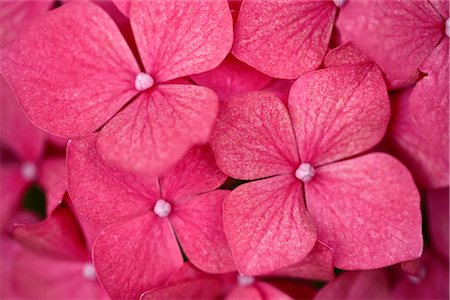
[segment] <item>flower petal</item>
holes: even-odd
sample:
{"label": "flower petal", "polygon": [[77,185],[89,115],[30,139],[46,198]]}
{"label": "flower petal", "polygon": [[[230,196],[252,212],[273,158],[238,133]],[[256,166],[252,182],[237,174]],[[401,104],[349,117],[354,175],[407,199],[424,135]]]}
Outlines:
{"label": "flower petal", "polygon": [[223,292],[223,287],[221,282],[212,278],[200,278],[195,280],[183,282],[154,289],[154,290],[145,293],[141,296],[140,300],[180,299],[218,299],[222,296]]}
{"label": "flower petal", "polygon": [[430,237],[430,243],[432,248],[437,250],[440,254],[448,260],[449,254],[449,187],[435,190],[428,190],[426,193],[426,204],[428,221],[427,224],[428,230]]}
{"label": "flower petal", "polygon": [[424,60],[443,36],[444,21],[428,1],[394,1],[374,0],[372,1],[348,1],[340,12],[336,25],[345,41],[351,41],[378,64],[386,76],[390,90],[412,84],[419,78],[419,67]]}
{"label": "flower petal", "polygon": [[69,137],[85,135],[96,130],[118,111],[137,92],[134,87],[135,76],[140,72],[138,65],[131,52],[112,19],[98,5],[84,2],[68,4],[47,13],[29,27],[8,47],[0,53],[0,70],[16,94],[19,101],[32,122],[42,129],[57,135]]}
{"label": "flower petal", "polygon": [[67,205],[61,203],[45,221],[35,224],[23,224],[15,226],[13,232],[15,239],[27,247],[38,253],[52,257],[73,260],[89,260],[89,255],[85,239],[75,216]]}
{"label": "flower petal", "polygon": [[159,179],[161,190],[161,194],[163,199],[173,200],[187,196],[191,196],[217,189],[222,184],[223,184],[227,177],[218,167],[215,160],[214,155],[209,145],[192,147],[181,160],[172,168],[162,176]]}
{"label": "flower petal", "polygon": [[158,182],[156,177],[139,177],[122,171],[110,166],[100,158],[95,149],[96,134],[88,137],[69,141],[67,151],[68,189],[69,193],[74,205],[79,213],[83,215],[92,222],[109,224],[121,220],[127,220],[131,217],[142,214],[146,214],[153,209],[153,205],[160,196]]}
{"label": "flower petal", "polygon": [[40,171],[39,182],[43,189],[45,193],[46,197],[46,209],[47,215],[50,215],[55,208],[61,203],[64,194],[67,188],[67,181],[66,162],[64,157],[51,157],[53,158],[48,158],[43,161],[40,167]]}
{"label": "flower petal", "polygon": [[218,95],[221,100],[225,99],[243,92],[260,90],[272,80],[272,78],[256,70],[244,63],[238,60],[232,55],[230,54],[218,67],[210,71],[203,73],[191,76],[194,81],[200,85],[208,87],[214,90]]}
{"label": "flower petal", "polygon": [[374,153],[352,159],[327,165],[316,169],[315,177],[305,185],[305,192],[308,211],[318,231],[318,238],[333,249],[335,266],[342,269],[372,269],[386,266],[420,257],[423,248],[422,225],[420,206],[420,196],[407,169],[391,156],[381,153]]}
{"label": "flower petal", "polygon": [[334,22],[337,7],[330,1],[307,1],[289,0],[287,1],[243,1],[235,29],[235,39],[232,51],[237,58],[268,75],[272,77],[288,79],[294,79],[307,72],[319,67],[327,50]]}
{"label": "flower petal", "polygon": [[131,0],[112,0],[112,1],[116,6],[125,16],[129,16],[131,4]]}
{"label": "flower petal", "polygon": [[292,172],[298,167],[299,161],[294,134],[287,110],[280,100],[268,92],[251,92],[230,98],[222,104],[216,125],[211,138],[211,144],[218,164],[222,171],[232,177],[239,179],[254,179]]}
{"label": "flower petal", "polygon": [[342,67],[330,68],[311,72],[299,78],[292,86],[289,97],[289,109],[296,135],[301,161],[315,165],[319,165],[337,160],[357,154],[372,147],[381,140],[387,127],[390,113],[389,100],[382,76],[376,65],[372,64],[347,65]]}
{"label": "flower petal", "polygon": [[284,300],[288,300],[292,299],[291,297],[286,294],[282,291],[267,283],[260,281],[256,283],[256,286],[261,294],[263,295],[263,299],[273,299]]}
{"label": "flower petal", "polygon": [[244,184],[237,187],[224,202],[224,229],[238,270],[245,275],[257,275],[269,273],[281,268],[300,262],[312,249],[316,241],[316,231],[310,220],[304,205],[300,181],[291,175],[283,175]]}
{"label": "flower petal", "polygon": [[130,15],[131,24],[146,72],[154,78],[156,82],[168,81],[176,78],[208,71],[218,66],[231,49],[233,36],[232,19],[228,4],[226,0],[208,1],[193,0],[189,1],[177,1],[152,0],[131,2]]}
{"label": "flower petal", "polygon": [[218,102],[216,94],[208,88],[192,85],[173,84],[169,85],[161,85],[148,93],[144,93],[112,119],[100,132],[97,147],[101,156],[108,162],[134,172],[151,175],[160,175],[180,159],[193,145],[206,143],[217,114]]}
{"label": "flower petal", "polygon": [[333,67],[338,67],[348,65],[353,65],[363,63],[372,63],[372,61],[352,43],[348,42],[328,52],[324,60],[324,65],[326,68]]}
{"label": "flower petal", "polygon": [[190,198],[177,201],[173,213],[169,217],[179,240],[181,246],[192,264],[201,269],[209,273],[222,273],[234,271],[236,268],[224,233],[223,224],[223,214],[222,205],[225,198],[229,195],[230,191],[220,190],[206,193]]}
{"label": "flower petal", "polygon": [[1,232],[5,232],[4,231],[12,220],[12,216],[18,211],[20,207],[21,199],[27,187],[28,183],[23,177],[21,173],[21,170],[18,165],[14,164],[1,164],[0,181],[0,226]]}
{"label": "flower petal", "polygon": [[258,300],[262,300],[264,299],[259,290],[254,286],[248,286],[240,287],[242,286],[237,286],[231,290],[225,298],[227,300],[238,300],[247,299]]}
{"label": "flower petal", "polygon": [[133,218],[123,223],[116,223],[106,228],[98,237],[93,248],[93,259],[100,281],[113,299],[137,299],[142,293],[165,283],[168,278],[183,265],[183,259],[174,234],[167,218],[161,218],[150,212],[145,215]]}

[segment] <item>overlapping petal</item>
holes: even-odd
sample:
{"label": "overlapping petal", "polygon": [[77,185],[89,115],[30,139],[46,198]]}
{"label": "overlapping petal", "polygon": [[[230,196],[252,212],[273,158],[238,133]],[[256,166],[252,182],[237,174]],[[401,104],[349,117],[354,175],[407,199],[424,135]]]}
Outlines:
{"label": "overlapping petal", "polygon": [[46,209],[47,215],[50,215],[55,208],[61,203],[64,194],[67,188],[67,177],[66,166],[64,157],[51,157],[53,158],[48,158],[43,161],[40,166],[40,172],[38,180],[44,191],[46,195]]}

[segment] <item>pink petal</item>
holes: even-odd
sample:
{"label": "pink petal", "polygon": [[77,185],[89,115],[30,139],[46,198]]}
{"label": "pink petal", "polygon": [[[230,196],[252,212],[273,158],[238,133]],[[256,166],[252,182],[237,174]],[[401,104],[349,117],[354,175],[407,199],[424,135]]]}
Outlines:
{"label": "pink petal", "polygon": [[292,298],[280,290],[276,288],[269,284],[262,282],[258,282],[257,281],[256,286],[264,299],[270,299],[287,300],[292,299]]}
{"label": "pink petal", "polygon": [[409,85],[417,81],[419,74],[418,68],[443,36],[444,21],[433,8],[428,1],[393,1],[375,0],[373,1],[348,1],[341,10],[336,24],[342,36],[344,41],[351,41],[378,64],[386,75],[389,88],[392,89]]}
{"label": "pink petal", "polygon": [[25,111],[33,123],[41,128],[54,134],[67,137],[85,135],[97,129],[116,113],[137,92],[134,87],[135,77],[140,71],[131,51],[112,20],[99,6],[86,2],[67,4],[46,14],[24,30],[18,39],[0,53],[0,70],[12,87]]}
{"label": "pink petal", "polygon": [[116,6],[125,16],[129,16],[131,4],[131,0],[112,0],[112,1]]}
{"label": "pink petal", "polygon": [[88,137],[69,141],[67,151],[68,190],[74,205],[79,213],[92,222],[110,224],[114,222],[128,220],[132,217],[142,214],[146,214],[153,209],[153,205],[160,196],[158,183],[156,177],[139,177],[122,171],[110,166],[103,161],[95,150],[96,134]]}
{"label": "pink petal", "polygon": [[222,104],[216,125],[211,138],[211,145],[214,151],[218,166],[229,176],[239,179],[254,179],[292,172],[298,167],[299,161],[294,134],[287,110],[280,100],[268,92],[251,92],[230,98]]}
{"label": "pink petal", "polygon": [[230,292],[225,298],[227,300],[240,300],[247,299],[258,300],[262,300],[264,299],[260,292],[259,291],[255,286],[247,286],[243,287],[239,286],[230,291],[232,292]]}
{"label": "pink petal", "polygon": [[40,172],[39,181],[45,193],[46,197],[46,207],[47,215],[50,215],[55,208],[61,203],[63,196],[67,188],[66,166],[64,157],[59,158],[53,157],[55,158],[48,158],[43,161],[40,167]]}
{"label": "pink petal", "polygon": [[167,218],[161,218],[151,213],[142,216],[133,218],[127,222],[112,224],[101,233],[94,244],[93,259],[100,281],[113,299],[136,299],[144,292],[161,285],[183,264],[183,259],[174,234]]}
{"label": "pink petal", "polygon": [[17,155],[19,159],[26,161],[36,161],[42,154],[44,146],[44,133],[31,123],[22,110],[12,90],[2,76],[0,76],[0,99],[1,103],[0,118],[0,141]]}
{"label": "pink petal", "polygon": [[89,256],[83,234],[76,218],[72,211],[64,204],[60,204],[54,211],[45,221],[35,224],[26,224],[16,225],[13,232],[15,239],[27,247],[43,255],[47,255],[54,258],[60,258],[72,260],[88,260]]}
{"label": "pink petal", "polygon": [[170,85],[161,85],[150,92],[144,93],[112,119],[100,132],[97,148],[100,154],[105,160],[129,170],[152,175],[158,175],[165,171],[182,157],[190,147],[196,144],[206,143],[213,125],[218,108],[217,97],[213,91],[203,87],[191,85],[172,84]]}
{"label": "pink petal", "polygon": [[296,81],[292,80],[274,79],[273,81],[266,86],[263,90],[271,93],[277,97],[282,100],[282,101],[286,106],[287,108],[288,104],[288,98],[290,89],[292,85],[292,84]]}
{"label": "pink petal", "polygon": [[412,89],[405,89],[392,94],[392,108],[393,114],[388,132],[388,140],[392,147],[392,150],[409,169],[420,186],[435,188],[448,186],[449,180],[448,152],[436,145],[435,135],[431,135],[417,127],[411,119],[409,105],[409,101]]}
{"label": "pink petal", "polygon": [[192,264],[201,269],[209,273],[222,273],[234,271],[236,268],[224,233],[222,216],[223,214],[222,205],[225,198],[229,195],[230,191],[218,190],[208,193],[204,193],[194,197],[177,201],[172,213],[169,217],[179,240],[181,246]]}
{"label": "pink petal", "polygon": [[140,1],[132,2],[130,10],[131,23],[141,57],[147,72],[158,82],[166,81],[185,76],[208,71],[218,66],[228,53],[231,47],[233,36],[232,19],[227,2],[223,0],[213,1],[201,1],[197,0],[187,1],[176,1],[152,0],[150,1]]}
{"label": "pink petal", "polygon": [[218,95],[220,99],[225,99],[243,92],[260,90],[272,80],[272,78],[256,70],[244,63],[236,59],[231,53],[218,67],[210,71],[203,73],[191,76],[194,81],[199,84],[213,89]]}
{"label": "pink petal", "polygon": [[237,58],[268,75],[272,77],[290,79],[294,79],[307,72],[319,67],[327,50],[333,26],[336,10],[336,6],[330,1],[301,1],[291,0],[282,2],[244,1],[241,7],[235,30],[235,40],[232,51]]}
{"label": "pink petal", "polygon": [[23,29],[27,27],[32,21],[41,15],[51,7],[53,1],[46,0],[41,1],[4,1],[0,2],[0,48],[3,48],[7,44],[13,41]]}
{"label": "pink petal", "polygon": [[145,293],[141,296],[140,300],[180,299],[199,299],[203,300],[210,299],[219,299],[223,292],[223,288],[220,281],[212,278],[201,278],[194,280],[180,283],[163,287],[157,288],[151,291]]}
{"label": "pink petal", "polygon": [[227,177],[218,167],[215,160],[214,155],[209,145],[192,147],[181,160],[172,168],[162,176],[159,179],[161,190],[162,198],[171,200],[181,198],[187,196],[191,196],[213,190],[217,188],[224,183]]}
{"label": "pink petal", "polygon": [[343,273],[337,278],[321,289],[314,299],[323,300],[327,300],[334,299],[338,300],[345,299],[385,299],[389,293],[389,286],[387,270],[385,269],[377,269],[379,270],[359,271],[347,271]]}
{"label": "pink petal", "polygon": [[440,155],[446,162],[448,167],[449,147],[449,62],[448,58],[449,46],[448,38],[445,38],[435,49],[424,63],[421,68],[428,75],[417,82],[410,96],[410,106],[409,108],[412,120],[417,125],[417,129],[423,132],[424,135],[428,137],[428,142],[441,151]]}
{"label": "pink petal", "polygon": [[248,275],[256,275],[269,273],[281,268],[300,262],[313,248],[316,241],[316,230],[312,224],[304,206],[301,184],[293,175],[283,175],[244,184],[236,188],[224,202],[224,229],[238,269],[242,273]]}
{"label": "pink petal", "polygon": [[297,264],[280,269],[271,274],[274,275],[297,278],[300,278],[316,280],[330,280],[334,278],[334,270],[332,261],[333,257],[332,249],[327,246],[319,241],[318,240],[316,244],[308,255],[301,261]]}
{"label": "pink petal", "polygon": [[449,17],[449,2],[445,0],[429,0],[430,3],[436,10],[441,16],[444,20],[447,20]]}
{"label": "pink petal", "polygon": [[318,230],[318,238],[333,249],[335,266],[342,269],[368,269],[382,267],[405,261],[414,259],[421,256],[423,245],[420,205],[420,196],[408,170],[395,159],[387,154],[379,153],[374,153],[352,159],[327,165],[316,169],[315,177],[305,185],[305,190],[307,206],[312,219]]}
{"label": "pink petal", "polygon": [[292,86],[289,97],[289,109],[297,139],[301,161],[316,165],[327,163],[357,154],[372,147],[380,141],[384,134],[388,123],[390,113],[389,108],[389,100],[381,73],[374,64],[357,64],[311,72],[299,78]]}
{"label": "pink petal", "polygon": [[338,67],[348,65],[368,63],[372,63],[369,57],[368,57],[361,51],[352,43],[348,42],[328,52],[325,58],[324,62],[324,66],[328,68],[331,67]]}
{"label": "pink petal", "polygon": [[428,219],[428,224],[427,224],[430,237],[430,243],[432,248],[436,250],[448,260],[449,254],[449,187],[436,190],[430,190],[426,192],[426,207]]}

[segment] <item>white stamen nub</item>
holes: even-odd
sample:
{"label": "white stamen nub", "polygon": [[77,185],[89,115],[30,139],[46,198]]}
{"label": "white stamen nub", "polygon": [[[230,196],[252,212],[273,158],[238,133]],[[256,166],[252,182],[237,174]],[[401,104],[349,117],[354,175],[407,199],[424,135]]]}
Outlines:
{"label": "white stamen nub", "polygon": [[238,281],[239,286],[244,287],[249,286],[253,284],[255,280],[254,277],[250,276],[247,276],[242,274],[238,274],[237,279],[237,283]]}
{"label": "white stamen nub", "polygon": [[141,72],[136,75],[135,82],[135,86],[136,90],[141,91],[143,91],[153,86],[154,85],[154,81],[152,77],[149,74]]}
{"label": "white stamen nub", "polygon": [[21,169],[21,173],[24,179],[28,181],[34,181],[37,177],[37,169],[36,165],[32,162],[26,162],[22,164]]}
{"label": "white stamen nub", "polygon": [[158,199],[154,207],[154,213],[160,217],[163,218],[163,217],[167,217],[171,211],[171,204],[162,199]]}
{"label": "white stamen nub", "polygon": [[92,280],[96,279],[96,272],[94,267],[92,263],[85,263],[83,267],[83,276],[85,279]]}
{"label": "white stamen nub", "polygon": [[448,38],[449,36],[450,38],[450,18],[448,18],[445,23],[445,32]]}
{"label": "white stamen nub", "polygon": [[345,4],[346,0],[333,0],[334,4],[338,7],[341,7]]}
{"label": "white stamen nub", "polygon": [[315,174],[315,170],[313,166],[311,164],[307,163],[301,163],[301,164],[297,170],[296,169],[295,175],[296,177],[305,183],[308,182],[313,178]]}

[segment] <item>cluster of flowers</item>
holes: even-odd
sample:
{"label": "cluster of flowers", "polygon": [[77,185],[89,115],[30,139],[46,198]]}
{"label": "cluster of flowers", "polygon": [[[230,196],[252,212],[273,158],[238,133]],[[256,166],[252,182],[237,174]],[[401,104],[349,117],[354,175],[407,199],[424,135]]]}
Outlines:
{"label": "cluster of flowers", "polygon": [[[161,0],[119,1],[0,2],[1,144],[1,299],[163,299],[418,298],[448,298],[449,116],[449,2],[445,0],[370,0],[243,0]],[[24,197],[36,208],[36,191],[45,193],[44,221],[37,213],[23,208]]]}

